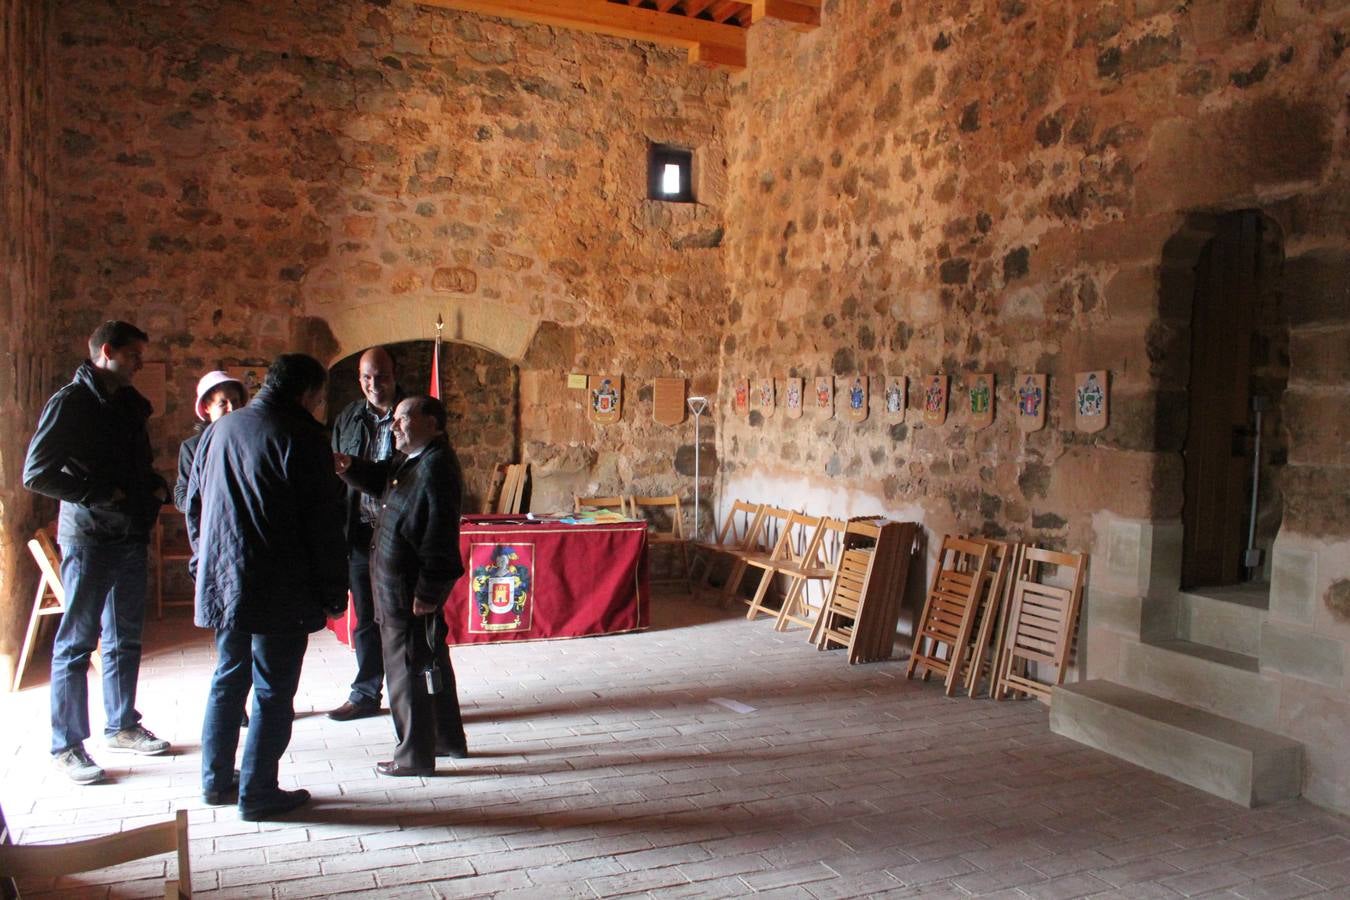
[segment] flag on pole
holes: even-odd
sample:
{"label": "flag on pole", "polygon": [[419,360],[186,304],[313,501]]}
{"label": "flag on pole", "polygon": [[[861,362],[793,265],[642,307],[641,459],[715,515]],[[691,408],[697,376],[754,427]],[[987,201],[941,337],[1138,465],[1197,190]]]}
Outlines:
{"label": "flag on pole", "polygon": [[428,392],[430,396],[439,400],[441,396],[440,381],[440,357],[441,337],[443,326],[443,321],[439,313],[436,325],[437,332],[434,345],[429,388]]}

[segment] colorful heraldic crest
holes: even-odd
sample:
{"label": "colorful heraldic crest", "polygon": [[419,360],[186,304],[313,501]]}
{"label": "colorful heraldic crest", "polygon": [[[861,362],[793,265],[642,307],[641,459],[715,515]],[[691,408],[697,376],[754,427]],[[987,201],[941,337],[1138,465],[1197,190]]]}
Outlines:
{"label": "colorful heraldic crest", "polygon": [[926,377],[924,384],[924,421],[929,424],[939,425],[945,422],[947,412],[949,379],[947,375],[935,374]]}
{"label": "colorful heraldic crest", "polygon": [[827,418],[833,417],[833,385],[831,376],[818,376],[815,380],[815,409],[819,412],[823,412]]}
{"label": "colorful heraldic crest", "polygon": [[612,424],[620,421],[622,400],[621,392],[622,382],[621,376],[597,375],[589,378],[590,404],[590,419],[597,424]]}
{"label": "colorful heraldic crest", "polygon": [[759,409],[764,417],[770,417],[774,414],[776,403],[774,379],[772,377],[759,380],[756,395]]}
{"label": "colorful heraldic crest", "polygon": [[971,376],[971,384],[969,394],[971,421],[972,426],[978,430],[986,427],[992,423],[994,416],[994,376],[990,373],[978,373]]}
{"label": "colorful heraldic crest", "polygon": [[749,401],[750,389],[748,379],[742,379],[735,382],[733,408],[736,414],[744,416],[749,414]]}
{"label": "colorful heraldic crest", "polygon": [[790,418],[801,418],[803,406],[803,378],[785,378],[785,415]]}
{"label": "colorful heraldic crest", "polygon": [[885,376],[885,410],[887,418],[896,421],[904,421],[907,403],[906,390],[907,385],[905,376]]}
{"label": "colorful heraldic crest", "polygon": [[1043,373],[1018,374],[1016,381],[1017,426],[1021,431],[1031,432],[1044,428],[1046,417],[1047,375]]}
{"label": "colorful heraldic crest", "polygon": [[857,422],[863,421],[867,418],[869,402],[868,377],[863,375],[859,375],[852,378],[847,389],[848,418],[852,421]]}
{"label": "colorful heraldic crest", "polygon": [[530,630],[533,605],[533,576],[534,544],[518,544],[474,543],[470,545],[468,631],[473,633],[525,632]]}
{"label": "colorful heraldic crest", "polygon": [[1075,410],[1076,426],[1078,430],[1090,433],[1102,431],[1106,426],[1108,418],[1108,372],[1104,370],[1077,373],[1075,379]]}

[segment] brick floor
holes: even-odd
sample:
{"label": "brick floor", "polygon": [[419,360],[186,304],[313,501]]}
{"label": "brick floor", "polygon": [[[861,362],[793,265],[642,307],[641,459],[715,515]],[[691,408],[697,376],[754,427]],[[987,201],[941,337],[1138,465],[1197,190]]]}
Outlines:
{"label": "brick floor", "polygon": [[[1245,810],[1052,735],[1041,704],[944,698],[937,685],[905,682],[900,662],[848,667],[839,653],[817,653],[797,631],[784,634],[676,595],[658,595],[651,632],[593,639],[457,649],[453,652],[473,757],[444,763],[436,778],[395,780],[372,772],[392,746],[388,718],[336,724],[321,714],[345,698],[353,664],[350,654],[324,631],[312,639],[300,689],[293,743],[282,766],[283,786],[309,788],[316,800],[283,823],[243,824],[232,808],[204,808],[199,799],[199,729],[213,647],[182,610],[148,627],[139,706],[149,727],[175,744],[172,756],[128,760],[88,748],[113,776],[108,783],[80,788],[52,772],[47,761],[47,692],[41,659],[20,694],[0,697],[0,804],[22,843],[97,835],[191,810],[194,890],[206,897],[610,897],[968,897],[1350,897],[1350,821],[1299,801]],[[64,880],[22,884],[26,896],[158,897],[174,863],[163,856]],[[92,719],[102,728],[97,688]]]}

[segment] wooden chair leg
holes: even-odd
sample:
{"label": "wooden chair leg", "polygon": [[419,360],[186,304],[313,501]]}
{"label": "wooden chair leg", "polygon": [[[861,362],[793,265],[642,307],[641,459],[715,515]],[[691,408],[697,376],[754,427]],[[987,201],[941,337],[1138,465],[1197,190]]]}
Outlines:
{"label": "wooden chair leg", "polygon": [[12,691],[18,691],[27,663],[36,640],[37,633],[44,614],[42,607],[42,602],[45,591],[45,581],[40,580],[34,601],[20,656],[15,671],[12,686]]}

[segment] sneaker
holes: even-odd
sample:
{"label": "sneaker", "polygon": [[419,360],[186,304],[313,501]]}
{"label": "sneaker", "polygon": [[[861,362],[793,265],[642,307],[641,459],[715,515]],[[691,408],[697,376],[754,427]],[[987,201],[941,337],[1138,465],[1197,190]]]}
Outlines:
{"label": "sneaker", "polygon": [[91,784],[102,780],[105,775],[104,770],[92,760],[82,745],[77,745],[52,756],[54,766],[77,784]]}
{"label": "sneaker", "polygon": [[123,729],[106,738],[107,749],[112,752],[151,756],[162,754],[169,749],[170,743],[166,740],[160,739],[147,729],[139,725]]}

